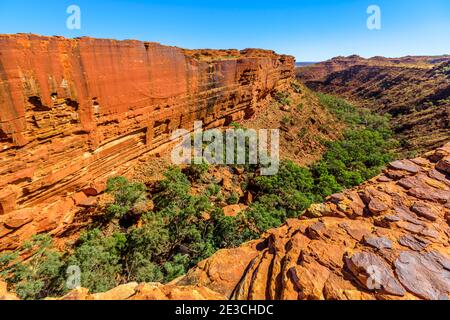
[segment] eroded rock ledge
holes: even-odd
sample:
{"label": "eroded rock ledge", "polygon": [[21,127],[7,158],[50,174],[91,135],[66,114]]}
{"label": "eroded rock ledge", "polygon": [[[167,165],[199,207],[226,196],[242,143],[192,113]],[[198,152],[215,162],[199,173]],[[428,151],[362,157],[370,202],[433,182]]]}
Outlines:
{"label": "eroded rock ledge", "polygon": [[[268,231],[261,239],[247,243],[238,248],[219,251],[210,258],[202,262],[185,276],[167,285],[130,283],[101,294],[89,294],[86,289],[76,289],[62,299],[293,299],[336,299],[340,300],[379,299],[448,299],[450,293],[450,143],[445,146],[420,158],[393,162],[382,174],[359,187],[333,196],[325,203],[312,206],[303,219],[291,219],[282,227]],[[12,295],[4,294],[8,299]]]}
{"label": "eroded rock ledge", "polygon": [[123,174],[139,156],[165,149],[173,131],[179,128],[192,129],[195,120],[203,120],[205,127],[216,127],[229,124],[233,121],[250,117],[270,100],[271,92],[286,89],[293,77],[295,58],[258,49],[234,50],[187,50],[147,42],[84,38],[74,39],[20,34],[16,35],[0,35],[0,250],[13,249],[31,235],[43,232],[56,233],[72,221],[77,205],[83,205],[89,197],[100,193],[108,176]]}

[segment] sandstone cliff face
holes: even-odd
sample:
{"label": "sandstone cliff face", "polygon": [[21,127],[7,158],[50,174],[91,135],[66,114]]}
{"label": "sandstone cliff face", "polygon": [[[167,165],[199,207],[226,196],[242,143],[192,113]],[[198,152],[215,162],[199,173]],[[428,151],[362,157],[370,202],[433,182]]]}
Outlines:
{"label": "sandstone cliff face", "polygon": [[273,91],[287,87],[293,76],[294,58],[256,49],[219,51],[215,50],[189,51],[154,43],[85,38],[75,39],[29,35],[0,35],[0,250],[15,248],[24,239],[34,233],[54,231],[73,220],[74,208],[102,190],[107,177],[124,173],[140,155],[166,148],[172,132],[179,128],[192,129],[195,120],[202,120],[207,127],[226,125],[235,120],[247,118],[265,105]]}
{"label": "sandstone cliff face", "polygon": [[437,148],[450,139],[450,56],[426,57],[408,57],[393,59],[378,57],[366,59],[356,56],[340,57],[314,65],[297,69],[297,77],[312,89],[345,97],[355,101],[363,106],[380,113],[389,113],[393,115],[393,124],[400,138],[404,143],[404,149],[421,151]]}

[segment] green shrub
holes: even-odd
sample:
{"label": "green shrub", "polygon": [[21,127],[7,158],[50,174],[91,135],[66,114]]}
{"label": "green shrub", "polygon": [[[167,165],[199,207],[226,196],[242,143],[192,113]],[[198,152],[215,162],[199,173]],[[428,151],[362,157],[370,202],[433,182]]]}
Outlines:
{"label": "green shrub", "polygon": [[277,92],[274,97],[276,101],[280,104],[284,106],[285,105],[291,105],[292,101],[291,101],[289,93],[285,92]]}
{"label": "green shrub", "polygon": [[126,248],[123,257],[125,271],[128,281],[147,282],[158,282],[162,281],[164,277],[161,266],[171,249],[170,237],[167,222],[162,218],[152,213],[148,213],[144,218],[144,224],[141,228],[134,227],[128,232]]}
{"label": "green shrub", "polygon": [[215,184],[209,184],[206,191],[207,196],[216,196],[220,193],[221,189],[221,187],[219,185]]}
{"label": "green shrub", "polygon": [[389,151],[398,145],[392,137],[392,130],[389,121],[391,117],[374,114],[368,110],[363,108],[358,109],[344,100],[326,94],[318,94],[321,103],[349,126],[344,135],[343,139],[339,141],[326,142],[327,150],[323,156],[322,160],[310,167],[315,180],[315,192],[323,196],[327,196],[340,190],[358,185],[378,174],[386,164],[394,159],[394,155]]}
{"label": "green shrub", "polygon": [[170,205],[177,206],[177,207],[184,206],[188,199],[188,193],[190,189],[190,183],[186,175],[182,173],[181,169],[177,167],[170,167],[164,174],[165,178],[159,182],[159,192],[154,196],[154,200],[157,211]]}
{"label": "green shrub", "polygon": [[232,127],[234,127],[232,128],[236,130],[239,129],[244,129],[244,128],[241,124],[236,122],[233,122],[229,125]]}
{"label": "green shrub", "polygon": [[186,172],[189,177],[192,181],[197,181],[201,180],[205,173],[207,173],[209,168],[209,164],[203,159],[201,159],[201,163],[195,163],[190,164],[186,170]]}
{"label": "green shrub", "polygon": [[292,124],[292,119],[290,117],[286,116],[284,117],[283,117],[281,121],[283,125],[288,126]]}

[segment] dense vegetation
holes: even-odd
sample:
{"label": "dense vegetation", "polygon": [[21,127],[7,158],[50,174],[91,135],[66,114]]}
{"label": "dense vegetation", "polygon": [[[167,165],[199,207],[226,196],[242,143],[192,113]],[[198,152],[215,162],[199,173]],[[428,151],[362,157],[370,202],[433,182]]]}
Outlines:
{"label": "dense vegetation", "polygon": [[[224,199],[219,185],[212,183],[208,184],[203,193],[194,195],[190,193],[192,185],[204,182],[209,168],[208,164],[192,165],[184,170],[173,166],[165,174],[165,179],[159,182],[156,191],[151,194],[143,184],[131,182],[121,176],[108,181],[107,191],[113,195],[114,201],[106,207],[103,224],[82,234],[72,250],[64,255],[53,249],[50,237],[38,236],[15,252],[0,256],[0,274],[21,297],[27,299],[41,298],[50,295],[59,295],[65,292],[66,271],[69,266],[78,266],[81,270],[81,285],[95,292],[107,290],[119,284],[131,281],[146,282],[168,282],[184,274],[187,270],[219,249],[237,246],[243,242],[260,236],[261,232],[280,225],[288,218],[297,217],[314,202],[320,202],[327,196],[346,188],[354,186],[379,173],[381,169],[392,157],[388,150],[393,146],[388,117],[371,114],[368,110],[355,108],[344,100],[320,94],[319,98],[322,104],[349,126],[340,141],[325,142],[328,149],[321,160],[309,168],[302,168],[289,161],[282,161],[278,175],[271,176],[258,176],[253,166],[243,166],[247,181],[242,188],[254,195],[254,200],[247,210],[234,217],[226,217],[217,202],[222,200],[229,204],[240,203],[239,195],[231,193]],[[290,101],[288,95],[281,94],[276,97],[282,104]],[[150,199],[153,205],[147,206]]]}

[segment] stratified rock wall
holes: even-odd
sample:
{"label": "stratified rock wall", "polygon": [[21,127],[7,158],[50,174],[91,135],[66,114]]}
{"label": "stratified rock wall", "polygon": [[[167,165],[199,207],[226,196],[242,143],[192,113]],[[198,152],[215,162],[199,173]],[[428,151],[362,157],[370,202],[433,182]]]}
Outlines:
{"label": "stratified rock wall", "polygon": [[314,205],[307,211],[305,220],[291,219],[282,227],[268,231],[261,239],[243,245],[239,248],[219,251],[190,271],[176,285],[194,285],[206,287],[231,299],[336,300],[408,299],[449,300],[450,294],[450,143],[425,157],[393,162],[383,174],[357,188],[334,195],[325,203]]}
{"label": "stratified rock wall", "polygon": [[13,248],[29,235],[56,229],[73,218],[73,206],[84,199],[101,191],[107,177],[122,173],[138,156],[167,147],[172,132],[179,128],[193,129],[194,120],[203,120],[205,126],[214,127],[229,124],[233,121],[251,116],[268,101],[271,93],[288,85],[294,73],[294,58],[256,49],[219,51],[215,50],[189,51],[156,43],[85,38],[71,39],[20,34],[22,35],[0,35],[0,250]]}

